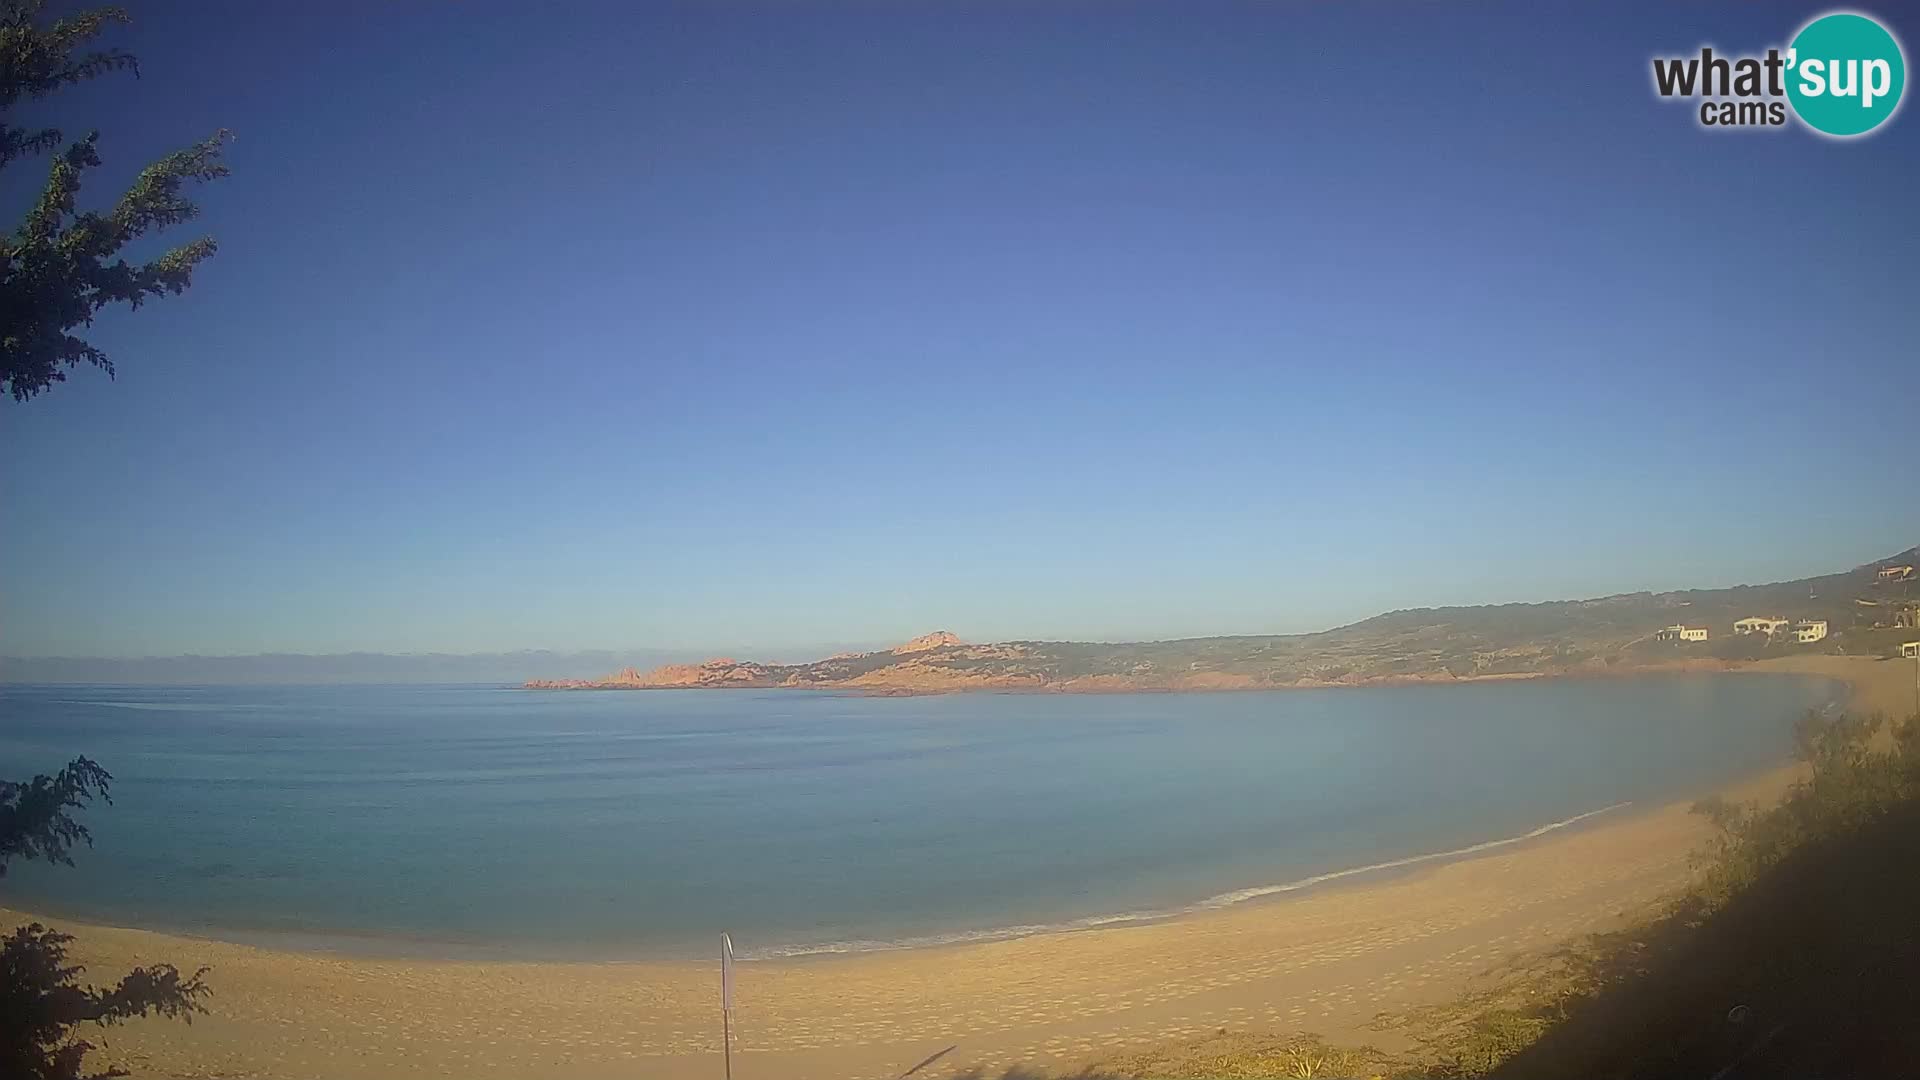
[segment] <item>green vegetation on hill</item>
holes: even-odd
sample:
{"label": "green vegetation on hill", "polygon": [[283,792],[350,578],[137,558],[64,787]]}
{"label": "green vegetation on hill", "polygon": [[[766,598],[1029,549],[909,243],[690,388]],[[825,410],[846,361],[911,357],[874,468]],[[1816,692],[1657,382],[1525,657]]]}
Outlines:
{"label": "green vegetation on hill", "polygon": [[[1021,641],[973,645],[941,633],[908,647],[783,666],[721,659],[580,683],[530,683],[537,687],[779,686],[918,691],[981,689],[1239,689],[1401,679],[1435,679],[1593,672],[1676,663],[1742,661],[1797,651],[1840,651],[1888,656],[1920,630],[1873,628],[1900,619],[1920,595],[1915,583],[1887,584],[1878,578],[1881,567],[1920,563],[1920,547],[1841,573],[1771,584],[1538,603],[1394,611],[1324,632],[1291,635],[1231,636],[1128,643]],[[1827,621],[1831,634],[1825,640],[1801,645],[1784,636],[1735,635],[1733,622],[1751,616]],[[1660,641],[1656,632],[1675,624],[1707,628],[1705,642]]]}

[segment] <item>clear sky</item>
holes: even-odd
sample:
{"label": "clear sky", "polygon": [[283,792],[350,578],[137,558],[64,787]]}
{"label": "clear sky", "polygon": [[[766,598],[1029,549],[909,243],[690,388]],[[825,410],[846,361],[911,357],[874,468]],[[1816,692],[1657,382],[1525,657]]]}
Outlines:
{"label": "clear sky", "polygon": [[[1650,90],[1650,55],[1780,45],[1818,6],[1678,5],[1548,12],[1536,5],[802,5],[340,5],[136,3],[123,43],[145,69],[67,92],[28,118],[101,131],[107,167],[86,194],[103,202],[145,161],[222,126],[233,129],[232,179],[200,191],[220,252],[189,293],[95,325],[121,376],[85,370],[30,404],[0,403],[0,653],[41,655],[706,647],[782,651],[951,629],[969,638],[1131,638],[1318,629],[1388,609],[1774,580],[1845,568],[1920,541],[1920,119],[1910,103],[1880,134],[1844,145],[1792,130],[1711,134]],[[39,167],[8,170],[9,219]],[[1912,57],[1920,15],[1886,7]]]}

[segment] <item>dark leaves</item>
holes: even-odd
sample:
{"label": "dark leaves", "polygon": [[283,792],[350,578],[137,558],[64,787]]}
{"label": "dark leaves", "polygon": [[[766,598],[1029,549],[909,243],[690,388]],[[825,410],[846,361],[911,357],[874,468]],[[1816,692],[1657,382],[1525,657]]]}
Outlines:
{"label": "dark leaves", "polygon": [[[67,947],[72,937],[36,923],[21,927],[0,940],[0,1075],[48,1080],[82,1080],[83,1058],[94,1045],[72,1035],[69,1029],[84,1022],[105,1026],[148,1015],[187,1018],[206,1011],[201,1002],[212,992],[203,982],[204,968],[185,978],[171,964],[135,969],[114,986],[105,990],[78,982],[84,967],[68,962]],[[89,1077],[126,1075],[113,1069]]]}
{"label": "dark leaves", "polygon": [[111,24],[126,24],[131,20],[123,8],[108,7],[79,12],[41,29],[33,21],[44,6],[42,0],[15,0],[0,8],[0,109],[10,108],[22,99],[41,99],[54,91],[111,71],[127,70],[139,74],[136,58],[121,50],[101,50],[75,55],[75,50],[99,35]]}
{"label": "dark leaves", "polygon": [[[76,334],[103,307],[120,303],[136,308],[151,297],[184,292],[196,266],[216,252],[214,240],[202,238],[177,247],[145,263],[130,263],[120,253],[142,236],[193,220],[200,211],[183,193],[184,185],[223,178],[229,171],[221,156],[229,133],[222,131],[149,165],[107,213],[79,211],[78,197],[86,171],[101,165],[95,132],[55,153],[39,197],[12,233],[0,238],[0,387],[22,402],[66,379],[66,369],[84,363],[114,374],[110,358]],[[0,119],[17,101],[37,99],[57,89],[115,70],[137,70],[133,57],[120,51],[75,52],[109,25],[126,21],[126,14],[115,7],[82,12],[43,28],[33,22],[42,4],[30,2],[0,6]],[[0,123],[0,168],[24,155],[54,152],[63,138],[56,129],[26,130]]]}
{"label": "dark leaves", "polygon": [[[104,1026],[151,1015],[188,1020],[205,1010],[201,1001],[210,994],[203,968],[185,976],[170,963],[132,969],[115,985],[102,989],[78,981],[85,968],[69,961],[67,949],[73,937],[34,922],[0,939],[0,1077],[40,1080],[88,1080],[125,1074],[114,1070],[83,1075],[84,1058],[94,1045],[72,1034],[71,1028],[87,1023]],[[53,776],[39,775],[26,782],[0,780],[0,875],[11,858],[36,859],[71,865],[69,850],[76,842],[92,843],[87,829],[70,814],[97,799],[109,803],[110,774],[95,762],[81,756]]]}
{"label": "dark leaves", "polygon": [[90,832],[68,812],[86,807],[95,796],[110,804],[109,787],[112,777],[104,768],[84,757],[77,758],[54,776],[39,775],[24,783],[0,780],[0,878],[5,875],[7,863],[17,857],[73,865],[68,851],[77,842],[91,844]]}

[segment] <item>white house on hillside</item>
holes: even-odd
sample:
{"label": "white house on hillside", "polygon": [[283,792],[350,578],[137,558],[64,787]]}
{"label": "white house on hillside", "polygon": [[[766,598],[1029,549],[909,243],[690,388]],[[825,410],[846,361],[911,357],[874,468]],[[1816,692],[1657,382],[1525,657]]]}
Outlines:
{"label": "white house on hillside", "polygon": [[1824,620],[1805,620],[1793,625],[1793,634],[1796,641],[1802,643],[1808,643],[1820,641],[1828,635],[1828,622]]}
{"label": "white house on hillside", "polygon": [[1756,633],[1772,635],[1789,626],[1791,622],[1784,618],[1751,617],[1738,620],[1732,625],[1736,634],[1751,634]]}
{"label": "white house on hillside", "polygon": [[1704,627],[1689,627],[1680,624],[1676,624],[1657,631],[1654,636],[1657,641],[1699,642],[1708,640],[1708,629]]}

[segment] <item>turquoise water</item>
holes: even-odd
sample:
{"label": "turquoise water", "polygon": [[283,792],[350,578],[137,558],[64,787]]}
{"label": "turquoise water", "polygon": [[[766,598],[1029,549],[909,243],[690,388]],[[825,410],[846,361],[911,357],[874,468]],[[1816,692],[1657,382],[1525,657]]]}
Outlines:
{"label": "turquoise water", "polygon": [[50,770],[83,752],[115,773],[114,805],[86,812],[96,843],[71,870],[19,864],[0,884],[0,903],[72,917],[254,940],[263,937],[382,951],[625,958],[705,954],[723,929],[750,955],[953,940],[1225,904],[1329,873],[1497,842],[1578,817],[1681,796],[1786,758],[1793,717],[1837,695],[1827,681],[1745,674],[1197,695],[854,697],[783,691],[534,692],[486,687],[0,687],[0,777]]}

